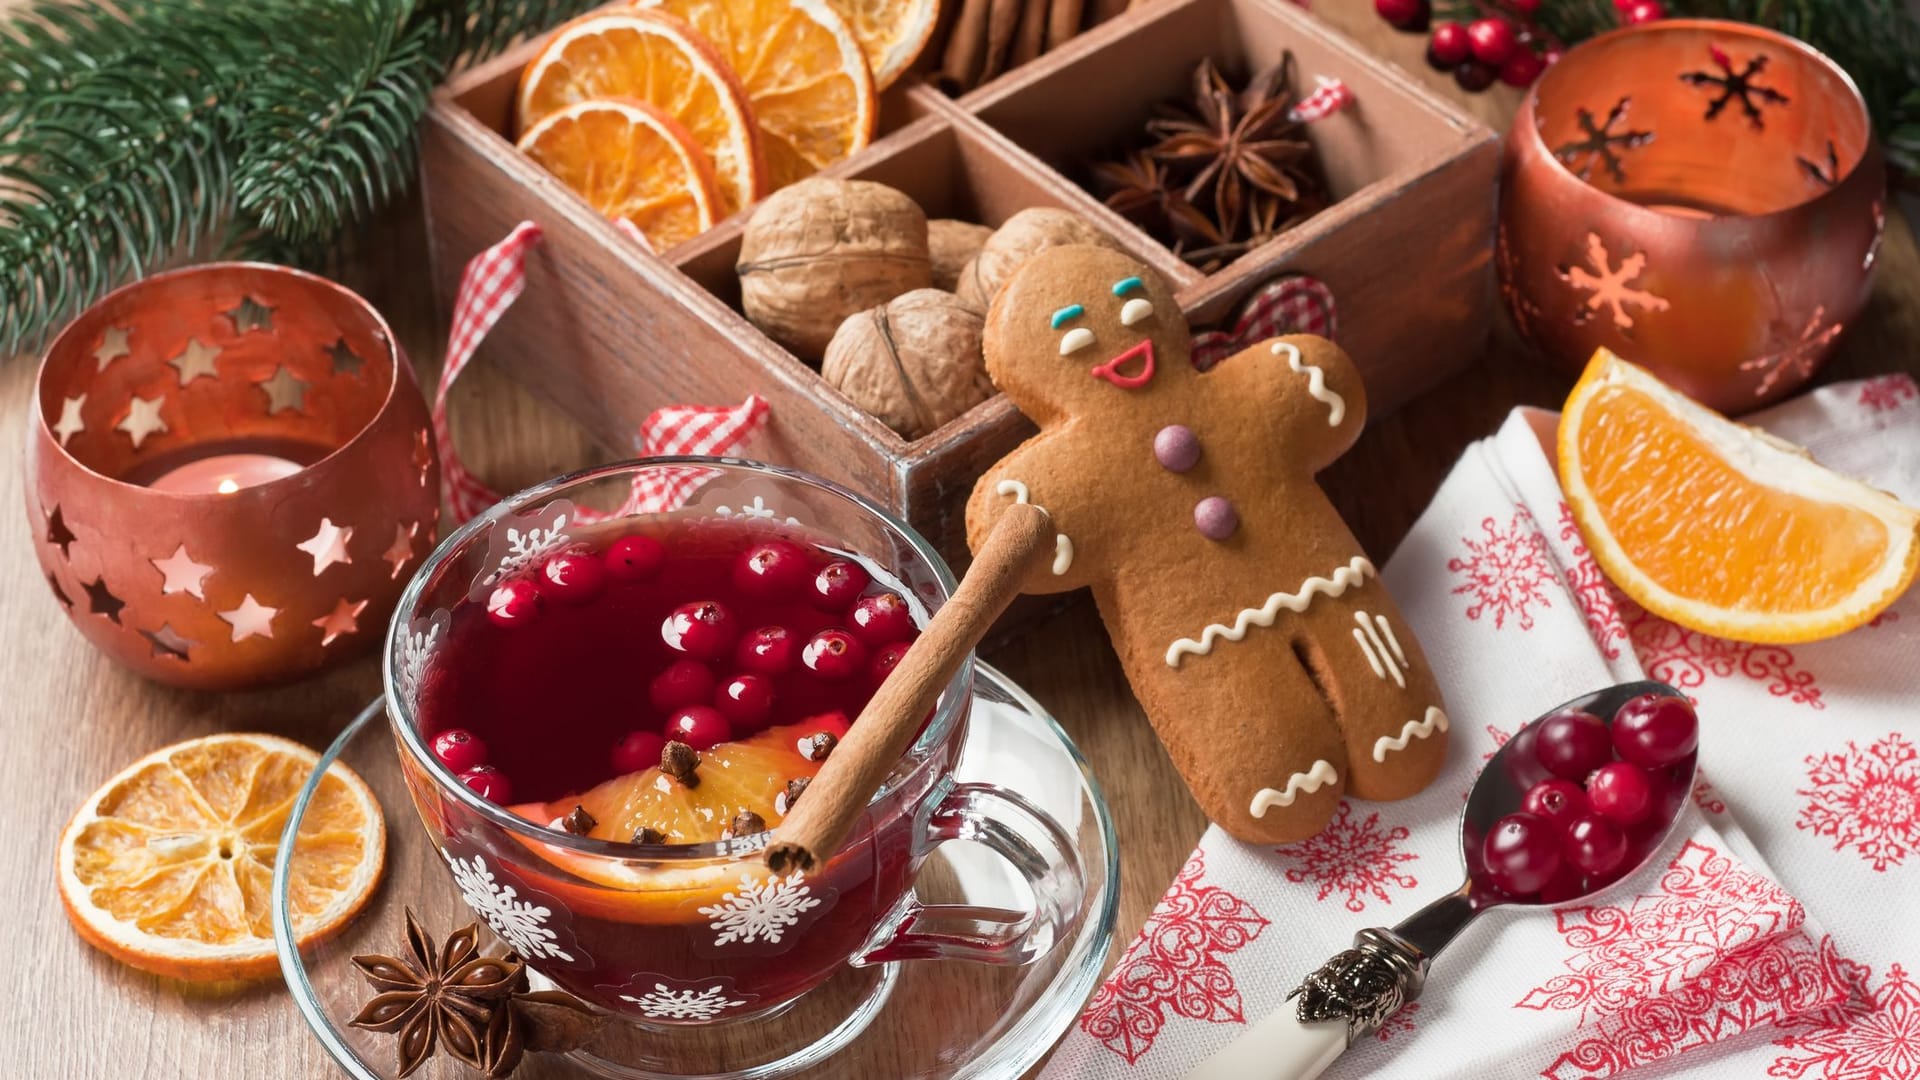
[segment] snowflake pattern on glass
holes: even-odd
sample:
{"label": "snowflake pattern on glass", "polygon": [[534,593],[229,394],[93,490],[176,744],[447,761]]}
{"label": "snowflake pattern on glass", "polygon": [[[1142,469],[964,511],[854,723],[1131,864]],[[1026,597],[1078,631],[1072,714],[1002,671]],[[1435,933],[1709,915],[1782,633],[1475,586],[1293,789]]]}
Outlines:
{"label": "snowflake pattern on glass", "polygon": [[1862,408],[1874,412],[1889,412],[1899,409],[1907,402],[1920,399],[1920,387],[1910,375],[1897,373],[1870,378],[1863,381],[1857,402]]}
{"label": "snowflake pattern on glass", "polygon": [[1276,848],[1276,854],[1301,864],[1284,872],[1288,882],[1317,884],[1316,901],[1324,901],[1336,893],[1345,893],[1345,909],[1355,913],[1365,910],[1367,895],[1390,905],[1389,886],[1410,890],[1419,884],[1415,877],[1400,870],[1401,865],[1418,859],[1415,854],[1395,849],[1410,836],[1406,827],[1380,828],[1378,811],[1361,821],[1353,820],[1351,803],[1342,799],[1330,824],[1320,833],[1304,841]]}
{"label": "snowflake pattern on glass", "polygon": [[484,920],[500,939],[521,956],[530,960],[550,958],[571,962],[577,958],[559,945],[559,936],[548,924],[554,913],[550,907],[521,898],[516,887],[499,882],[481,854],[466,860],[443,851],[459,889],[470,908]]}
{"label": "snowflake pattern on glass", "polygon": [[820,905],[822,900],[811,895],[800,871],[795,871],[782,878],[774,874],[756,882],[751,875],[743,874],[737,891],[726,892],[718,904],[699,907],[698,912],[709,919],[709,928],[717,932],[713,944],[717,947],[736,942],[747,945],[761,939],[770,944],[778,944],[787,930],[797,925],[802,915]]}
{"label": "snowflake pattern on glass", "polygon": [[1659,680],[1684,691],[1701,687],[1709,675],[1722,678],[1738,675],[1766,683],[1769,693],[1820,711],[1826,707],[1814,674],[1798,667],[1793,652],[1782,646],[1735,642],[1682,627],[1649,612],[1618,591],[1614,595],[1630,639],[1648,678]]}
{"label": "snowflake pattern on glass", "polygon": [[488,553],[469,593],[469,599],[480,601],[500,581],[531,569],[542,560],[566,546],[571,540],[566,526],[577,517],[573,505],[566,500],[556,500],[523,515],[509,515],[492,524],[488,533]]}
{"label": "snowflake pattern on glass", "polygon": [[1880,988],[1867,995],[1871,969],[1836,957],[1833,961],[1855,992],[1846,1003],[1783,1024],[1790,1032],[1773,1043],[1792,1052],[1778,1057],[1768,1069],[1767,1076],[1800,1080],[1915,1080],[1920,1077],[1920,990],[1899,963],[1890,966]]}
{"label": "snowflake pattern on glass", "polygon": [[654,981],[650,989],[640,995],[620,994],[619,999],[632,1005],[643,1015],[653,1019],[684,1020],[711,1020],[729,1010],[747,1004],[747,1000],[730,997],[728,987],[719,983],[698,988],[675,988],[664,981]]}
{"label": "snowflake pattern on glass", "polygon": [[1256,940],[1269,923],[1250,903],[1223,888],[1202,884],[1204,855],[1196,850],[1078,1021],[1081,1030],[1133,1066],[1149,1051],[1169,1015],[1215,1024],[1246,1023],[1240,991],[1224,958]]}
{"label": "snowflake pattern on glass", "polygon": [[1465,576],[1465,582],[1452,590],[1455,595],[1469,595],[1473,601],[1466,610],[1467,619],[1476,621],[1491,613],[1496,631],[1503,628],[1511,617],[1521,631],[1531,630],[1534,624],[1532,606],[1552,607],[1547,589],[1557,583],[1545,537],[1536,529],[1532,515],[1524,506],[1516,506],[1508,523],[1502,528],[1491,515],[1481,522],[1484,538],[1461,537],[1469,555],[1448,560],[1447,570]]}
{"label": "snowflake pattern on glass", "polygon": [[1795,827],[1832,840],[1835,852],[1849,847],[1877,873],[1899,865],[1920,845],[1920,757],[1913,743],[1897,731],[1863,749],[1850,740],[1843,752],[1807,756],[1809,787],[1794,792],[1808,800],[1795,821]]}
{"label": "snowflake pattern on glass", "polygon": [[[750,503],[746,503],[737,509],[726,505],[716,506],[713,511],[717,515],[724,518],[738,517],[744,520],[775,520],[778,511],[767,505],[762,496],[756,494]],[[783,519],[784,524],[793,525],[801,524],[798,518],[788,516]]]}
{"label": "snowflake pattern on glass", "polygon": [[1566,575],[1566,585],[1585,617],[1589,633],[1596,645],[1608,660],[1620,657],[1620,644],[1626,642],[1628,637],[1611,585],[1586,546],[1568,504],[1564,501],[1559,504],[1559,539],[1569,545],[1572,564]]}
{"label": "snowflake pattern on glass", "polygon": [[450,615],[444,610],[436,610],[430,617],[410,621],[406,632],[400,636],[397,645],[398,653],[394,667],[395,676],[401,696],[410,705],[417,705],[417,694],[425,674],[426,668],[450,621]]}

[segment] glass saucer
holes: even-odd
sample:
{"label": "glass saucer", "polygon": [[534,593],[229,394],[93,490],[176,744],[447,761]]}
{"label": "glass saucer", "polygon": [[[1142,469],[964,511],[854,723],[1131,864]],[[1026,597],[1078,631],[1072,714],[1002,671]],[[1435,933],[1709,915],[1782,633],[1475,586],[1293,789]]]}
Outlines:
{"label": "glass saucer", "polygon": [[[513,1075],[522,1080],[574,1077],[687,1078],[881,1077],[906,1079],[1018,1077],[1040,1059],[1074,1020],[1093,991],[1114,931],[1118,882],[1113,825],[1107,805],[1078,751],[1046,711],[1004,675],[979,664],[968,732],[955,774],[956,781],[991,781],[1024,795],[1063,826],[1077,843],[1088,883],[1082,903],[1050,951],[1026,967],[995,967],[956,961],[918,961],[846,969],[792,1006],[844,1008],[844,1019],[792,1046],[780,1044],[784,1017],[722,1025],[732,1045],[718,1069],[679,1071],[662,1065],[664,1033],[612,1018],[599,1036],[573,1055],[529,1054]],[[308,1026],[347,1075],[367,1080],[387,1080],[397,1074],[395,1037],[351,1028],[347,1022],[373,993],[349,959],[355,954],[403,952],[403,908],[412,908],[436,939],[475,920],[450,875],[414,818],[385,716],[376,705],[346,728],[321,760],[346,762],[372,787],[389,815],[385,881],[363,914],[341,934],[299,956],[285,935],[285,882],[275,880],[274,926],[284,977]],[[1032,903],[1025,883],[1010,865],[972,841],[942,843],[928,856],[915,885],[921,901],[1024,910]],[[428,1080],[470,1080],[476,1073],[443,1055],[411,1075]],[[297,830],[312,784],[299,795],[288,828]],[[506,950],[482,924],[489,954]]]}

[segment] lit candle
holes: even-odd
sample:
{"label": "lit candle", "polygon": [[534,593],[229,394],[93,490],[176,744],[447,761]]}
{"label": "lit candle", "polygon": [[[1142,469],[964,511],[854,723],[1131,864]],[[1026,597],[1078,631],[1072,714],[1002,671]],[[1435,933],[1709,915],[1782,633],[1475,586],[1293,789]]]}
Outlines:
{"label": "lit candle", "polygon": [[240,489],[284,478],[302,470],[303,466],[286,458],[260,453],[229,453],[208,456],[185,464],[164,473],[147,485],[153,490],[182,494],[230,493]]}

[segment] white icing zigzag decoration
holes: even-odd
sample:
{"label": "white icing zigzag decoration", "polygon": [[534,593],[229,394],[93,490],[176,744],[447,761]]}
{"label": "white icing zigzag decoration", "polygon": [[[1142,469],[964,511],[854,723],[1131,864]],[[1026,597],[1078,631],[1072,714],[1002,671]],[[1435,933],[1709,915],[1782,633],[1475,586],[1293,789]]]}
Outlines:
{"label": "white icing zigzag decoration", "polygon": [[[1056,576],[1064,575],[1070,567],[1074,556],[1073,544],[1065,532],[1056,533],[1056,555],[1050,571]],[[1002,496],[1012,496],[1018,504],[1030,504],[1029,490],[1023,482],[1015,479],[1007,479],[999,482],[996,488],[996,493]]]}
{"label": "white icing zigzag decoration", "polygon": [[1231,627],[1218,623],[1206,626],[1199,639],[1183,638],[1173,643],[1166,652],[1166,663],[1177,668],[1186,654],[1210,654],[1216,640],[1222,638],[1236,642],[1243,640],[1251,626],[1271,627],[1282,609],[1298,613],[1306,610],[1316,595],[1340,596],[1350,587],[1377,573],[1370,561],[1363,556],[1355,556],[1348,565],[1336,569],[1331,578],[1317,577],[1309,578],[1296,593],[1276,592],[1269,596],[1262,607],[1245,609],[1238,613]]}
{"label": "white icing zigzag decoration", "polygon": [[1337,427],[1344,417],[1345,405],[1342,396],[1327,387],[1324,371],[1317,366],[1304,363],[1299,349],[1289,343],[1275,342],[1269,351],[1276,356],[1286,354],[1291,371],[1308,375],[1308,391],[1311,396],[1327,405],[1329,409],[1329,426]]}
{"label": "white icing zigzag decoration", "polygon": [[1301,791],[1311,795],[1323,786],[1337,782],[1338,774],[1332,765],[1323,759],[1317,759],[1308,771],[1293,774],[1288,780],[1284,790],[1263,788],[1255,794],[1249,809],[1250,815],[1261,819],[1269,808],[1275,804],[1284,808],[1292,805]]}
{"label": "white icing zigzag decoration", "polygon": [[1428,707],[1423,719],[1406,723],[1397,737],[1383,736],[1377,739],[1372,751],[1372,758],[1379,763],[1384,763],[1389,752],[1405,750],[1413,738],[1427,738],[1436,730],[1443,733],[1449,731],[1449,722],[1443,711],[1436,707]]}

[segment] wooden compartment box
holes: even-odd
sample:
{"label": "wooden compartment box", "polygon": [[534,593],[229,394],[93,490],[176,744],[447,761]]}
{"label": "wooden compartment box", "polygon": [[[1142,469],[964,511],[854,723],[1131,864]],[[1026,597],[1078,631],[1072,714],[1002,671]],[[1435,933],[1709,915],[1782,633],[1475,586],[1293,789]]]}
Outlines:
{"label": "wooden compartment box", "polygon": [[[1175,283],[1182,308],[1196,326],[1231,322],[1240,301],[1274,276],[1307,272],[1330,285],[1339,310],[1338,338],[1362,370],[1375,413],[1388,411],[1475,357],[1490,325],[1495,136],[1284,0],[1161,0],[1127,12],[956,101],[909,76],[883,94],[879,138],[828,173],[886,183],[916,198],[930,218],[955,217],[995,226],[1026,206],[1057,206],[1081,213]],[[546,237],[529,258],[526,295],[492,332],[481,352],[574,417],[607,446],[627,450],[639,419],[673,403],[728,404],[757,391],[773,406],[762,456],[839,481],[893,508],[953,559],[965,561],[962,509],[974,478],[1033,429],[1001,395],[922,438],[905,440],[849,402],[804,362],[760,333],[740,313],[735,263],[745,212],[667,253],[651,254],[513,148],[512,101],[521,70],[539,46],[532,42],[455,78],[441,90],[424,126],[422,168],[436,295],[448,313],[465,263],[525,219],[539,223]],[[1337,203],[1212,275],[1204,275],[1105,207],[1072,179],[1080,162],[1133,128],[1155,102],[1183,93],[1195,64],[1208,55],[1238,79],[1292,52],[1307,90],[1317,76],[1342,79],[1357,103],[1308,127]]]}

